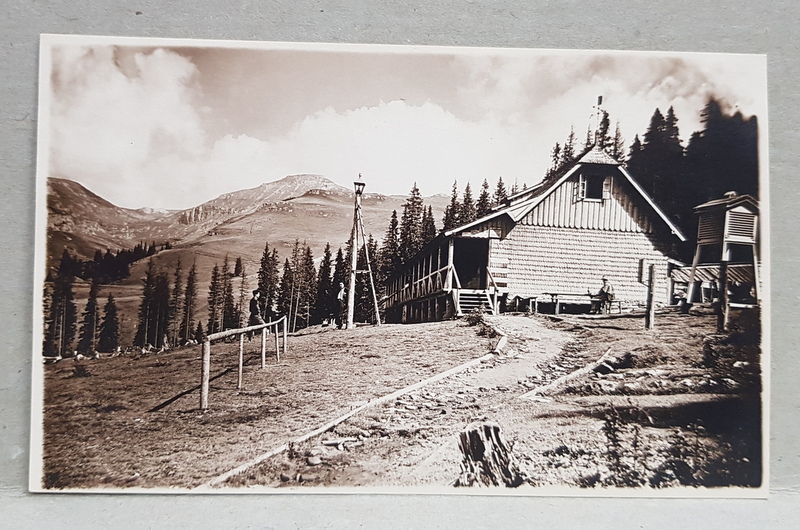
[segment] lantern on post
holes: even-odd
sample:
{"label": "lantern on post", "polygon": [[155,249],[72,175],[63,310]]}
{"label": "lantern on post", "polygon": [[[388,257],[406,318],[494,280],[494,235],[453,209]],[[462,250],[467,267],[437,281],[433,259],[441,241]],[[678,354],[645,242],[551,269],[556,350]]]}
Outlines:
{"label": "lantern on post", "polygon": [[[356,274],[360,273],[364,273],[368,274],[374,307],[376,325],[380,325],[381,321],[376,292],[364,227],[361,205],[361,200],[365,186],[365,184],[359,172],[358,180],[354,181],[355,196],[354,215],[353,227],[351,233],[350,246],[351,244],[351,266],[350,283],[348,293],[348,304],[346,329],[353,329],[355,325],[354,322],[354,308],[356,281]],[[364,247],[366,262],[366,270],[357,270],[358,249],[359,240]]]}

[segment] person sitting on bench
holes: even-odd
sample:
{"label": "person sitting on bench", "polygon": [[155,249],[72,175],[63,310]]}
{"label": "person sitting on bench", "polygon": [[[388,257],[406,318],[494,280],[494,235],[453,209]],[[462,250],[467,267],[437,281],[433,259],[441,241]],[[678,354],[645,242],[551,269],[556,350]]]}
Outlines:
{"label": "person sitting on bench", "polygon": [[590,312],[592,314],[609,312],[611,304],[615,297],[613,288],[607,277],[603,277],[602,280],[603,284],[597,294],[592,296],[592,306]]}

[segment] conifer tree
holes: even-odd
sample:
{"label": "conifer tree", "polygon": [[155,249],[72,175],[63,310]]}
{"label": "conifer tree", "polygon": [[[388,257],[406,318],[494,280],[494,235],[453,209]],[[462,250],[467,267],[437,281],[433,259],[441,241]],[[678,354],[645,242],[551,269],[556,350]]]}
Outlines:
{"label": "conifer tree", "polygon": [[584,144],[584,150],[588,150],[589,149],[594,145],[595,141],[594,135],[593,135],[591,126],[590,124],[587,128],[587,132]]}
{"label": "conifer tree", "polygon": [[246,327],[248,323],[249,310],[248,306],[249,294],[249,290],[245,268],[244,264],[240,264],[240,278],[238,299],[235,312],[238,318],[238,328]]}
{"label": "conifer tree", "polygon": [[50,298],[49,316],[46,320],[47,327],[43,350],[44,355],[51,356],[69,356],[72,352],[72,344],[75,338],[77,323],[77,309],[74,302],[73,284],[74,280],[69,253],[65,250],[62,256],[61,264],[56,273],[53,283],[52,294]]}
{"label": "conifer tree", "polygon": [[291,319],[291,311],[294,306],[294,276],[291,264],[289,258],[285,258],[282,273],[277,301],[278,314],[282,315],[286,315],[287,319]]}
{"label": "conifer tree", "polygon": [[333,299],[335,295],[332,283],[332,269],[333,265],[330,244],[326,243],[322,259],[320,263],[317,280],[317,286],[314,315],[312,321],[313,325],[321,323],[332,315],[334,310]]}
{"label": "conifer tree", "polygon": [[[431,206],[424,210],[422,221],[421,233],[422,241],[421,247],[425,245],[434,239],[437,235],[437,230],[434,217]],[[374,255],[370,254],[370,260],[376,259]]]}
{"label": "conifer tree", "polygon": [[107,301],[104,307],[104,314],[100,327],[97,346],[97,350],[104,353],[113,352],[120,346],[120,331],[118,311],[113,295],[109,294]]}
{"label": "conifer tree", "polygon": [[424,209],[423,200],[415,182],[408,197],[404,205],[399,230],[399,244],[400,252],[403,262],[411,259],[422,247],[421,226],[422,216]]}
{"label": "conifer tree", "polygon": [[221,275],[223,294],[222,299],[222,330],[238,328],[239,316],[236,312],[236,308],[233,285],[233,277],[229,267],[228,255],[226,255],[223,262],[223,266],[220,273]]}
{"label": "conifer tree", "polygon": [[611,148],[613,144],[613,139],[611,138],[609,133],[610,129],[610,123],[608,111],[602,110],[602,116],[598,127],[596,143],[604,150]]}
{"label": "conifer tree", "polygon": [[193,263],[188,276],[184,293],[182,317],[180,332],[180,336],[183,342],[187,342],[191,338],[195,330],[195,316],[197,292],[196,263]]}
{"label": "conifer tree", "polygon": [[477,218],[481,218],[490,213],[491,205],[491,199],[489,191],[489,186],[488,181],[484,179],[480,193],[478,199],[476,203],[476,214]]}
{"label": "conifer tree", "polygon": [[198,344],[203,343],[206,337],[206,334],[203,328],[202,321],[198,321],[197,326],[194,332],[194,339]]}
{"label": "conifer tree", "polygon": [[143,290],[138,315],[138,325],[136,334],[134,340],[134,345],[141,347],[151,344],[149,340],[153,334],[152,326],[155,309],[154,297],[156,272],[153,260],[148,261],[148,266],[143,281]]}
{"label": "conifer tree", "polygon": [[235,261],[235,263],[233,275],[234,277],[238,277],[242,276],[243,272],[243,264],[242,259],[241,257],[237,257]]}
{"label": "conifer tree", "polygon": [[617,122],[615,132],[614,138],[610,149],[612,157],[619,162],[623,163],[625,160],[625,152],[624,141],[622,136],[619,122]]}
{"label": "conifer tree", "polygon": [[637,181],[641,180],[639,176],[644,172],[644,162],[641,142],[637,133],[630,147],[626,165],[626,167],[631,174]]}
{"label": "conifer tree", "polygon": [[279,261],[277,249],[270,250],[268,242],[266,243],[262,256],[258,273],[258,288],[262,293],[262,312],[267,320],[271,320],[275,316],[274,307],[277,299],[279,284]]}
{"label": "conifer tree", "polygon": [[561,166],[562,158],[562,153],[560,144],[557,141],[551,152],[551,164],[546,174],[546,178],[550,178],[556,174],[559,170]]}
{"label": "conifer tree", "polygon": [[83,315],[81,328],[77,348],[77,352],[85,354],[97,350],[97,338],[99,330],[99,308],[97,299],[99,290],[99,280],[93,279],[89,292],[87,304]]}
{"label": "conifer tree", "polygon": [[461,224],[459,220],[459,213],[461,209],[461,206],[458,200],[458,192],[457,181],[454,181],[452,189],[451,201],[445,209],[443,219],[443,230],[447,231],[457,227]]}
{"label": "conifer tree", "polygon": [[347,280],[349,267],[345,260],[341,247],[339,247],[335,261],[332,283],[334,290],[338,291],[340,282],[346,286],[348,285]]}
{"label": "conifer tree", "polygon": [[[380,251],[379,262],[379,274],[382,279],[381,283],[390,277],[400,267],[401,263],[399,253],[399,228],[396,209],[394,210]],[[337,287],[338,283],[335,279],[332,284]]]}
{"label": "conifer tree", "polygon": [[170,296],[169,309],[169,336],[171,345],[177,345],[180,341],[180,330],[181,318],[183,315],[183,284],[181,260],[178,258],[174,275],[172,291]]}
{"label": "conifer tree", "polygon": [[222,317],[224,298],[224,290],[221,278],[219,264],[215,264],[212,271],[208,294],[208,313],[209,317],[206,329],[208,335],[222,331]]}
{"label": "conifer tree", "polygon": [[493,197],[494,205],[498,205],[504,203],[507,199],[507,192],[503,181],[502,176],[500,176],[496,185],[495,191]]}
{"label": "conifer tree", "polygon": [[461,207],[459,211],[459,224],[461,225],[469,223],[476,219],[476,207],[472,195],[470,183],[468,182],[465,188],[462,201]]}
{"label": "conifer tree", "polygon": [[574,132],[574,127],[571,126],[569,134],[565,142],[561,151],[561,158],[559,168],[560,169],[570,163],[575,159],[576,155],[575,151],[576,143],[576,136]]}

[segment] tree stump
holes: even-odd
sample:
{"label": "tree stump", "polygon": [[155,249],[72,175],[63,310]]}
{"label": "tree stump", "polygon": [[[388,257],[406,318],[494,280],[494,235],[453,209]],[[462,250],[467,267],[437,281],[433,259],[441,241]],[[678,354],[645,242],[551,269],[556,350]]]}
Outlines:
{"label": "tree stump", "polygon": [[455,483],[455,487],[489,486],[519,487],[524,480],[516,461],[511,453],[511,449],[503,438],[499,424],[494,423],[471,423],[460,433],[459,446],[462,453],[461,474]]}

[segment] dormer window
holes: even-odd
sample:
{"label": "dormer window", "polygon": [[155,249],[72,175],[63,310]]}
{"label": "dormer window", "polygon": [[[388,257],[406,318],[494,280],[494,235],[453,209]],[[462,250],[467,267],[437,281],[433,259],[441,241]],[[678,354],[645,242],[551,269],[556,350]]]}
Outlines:
{"label": "dormer window", "polygon": [[579,175],[578,196],[578,200],[595,201],[600,201],[609,200],[611,197],[612,181],[612,177],[588,173]]}

